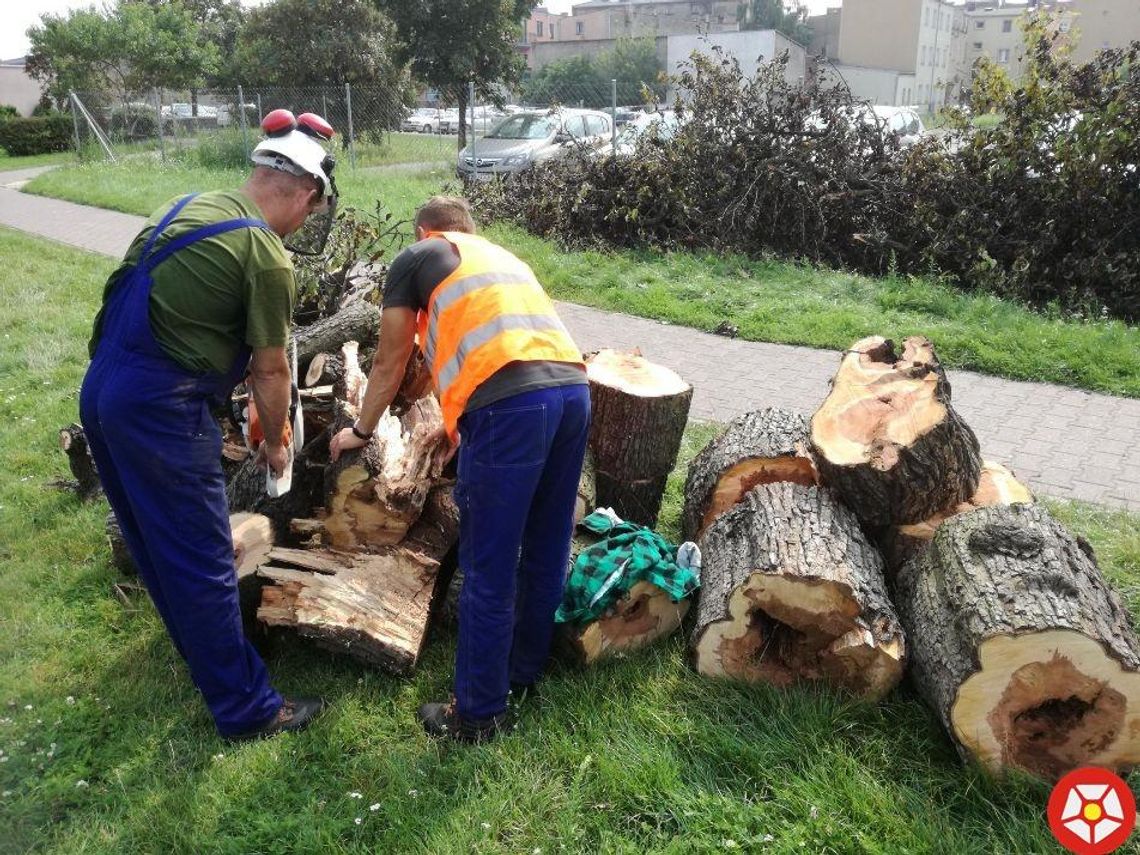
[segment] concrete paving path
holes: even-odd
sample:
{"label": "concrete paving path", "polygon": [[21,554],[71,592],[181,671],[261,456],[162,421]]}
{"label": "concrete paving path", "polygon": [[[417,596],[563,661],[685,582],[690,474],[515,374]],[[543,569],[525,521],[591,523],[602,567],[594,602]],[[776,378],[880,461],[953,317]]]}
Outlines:
{"label": "concrete paving path", "polygon": [[[1140,511],[1140,400],[1091,393],[1051,384],[1011,381],[963,371],[950,371],[955,407],[975,430],[986,458],[1008,465],[1035,490],[1051,496],[1086,500]],[[582,349],[639,347],[647,358],[671,367],[695,387],[691,415],[697,419],[724,422],[753,408],[776,405],[811,413],[827,393],[827,384],[839,364],[839,352],[810,348],[733,340],[686,328],[560,302],[558,309]],[[143,222],[143,218],[24,194],[4,186],[24,179],[0,172],[0,224],[115,257],[122,255]]]}

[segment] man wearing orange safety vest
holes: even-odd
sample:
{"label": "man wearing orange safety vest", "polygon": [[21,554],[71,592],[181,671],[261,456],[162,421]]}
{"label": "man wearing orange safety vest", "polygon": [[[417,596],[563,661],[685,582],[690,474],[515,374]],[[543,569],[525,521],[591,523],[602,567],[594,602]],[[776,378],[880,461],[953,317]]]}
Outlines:
{"label": "man wearing orange safety vest", "polygon": [[397,391],[417,336],[432,374],[449,440],[460,445],[455,496],[460,512],[459,561],[464,577],[460,606],[454,699],[449,703],[424,704],[418,716],[429,734],[474,742],[490,738],[503,727],[509,692],[529,689],[540,676],[550,648],[554,615],[561,599],[573,527],[573,514],[590,421],[590,402],[583,358],[530,268],[510,252],[477,235],[466,201],[437,195],[420,207],[415,220],[416,242],[393,259],[384,292],[380,339],[358,421],[332,438],[332,456],[365,445]]}

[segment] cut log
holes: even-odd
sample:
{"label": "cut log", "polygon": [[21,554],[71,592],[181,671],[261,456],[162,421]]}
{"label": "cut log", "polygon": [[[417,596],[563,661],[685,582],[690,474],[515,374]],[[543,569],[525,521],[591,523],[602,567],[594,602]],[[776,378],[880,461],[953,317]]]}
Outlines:
{"label": "cut log", "polygon": [[124,575],[137,575],[137,568],[123,538],[122,532],[113,509],[108,511],[105,521],[105,530],[111,554],[112,565]]}
{"label": "cut log", "polygon": [[816,484],[818,477],[808,449],[810,440],[807,420],[803,415],[779,408],[768,408],[744,414],[735,419],[690,462],[685,486],[682,531],[685,540],[695,540],[722,513],[732,507],[757,485],[785,481],[806,486]]}
{"label": "cut log", "polygon": [[306,377],[312,359],[319,353],[337,353],[346,341],[357,341],[363,346],[374,346],[378,340],[379,332],[380,309],[368,301],[356,301],[331,316],[321,319],[310,325],[296,329],[294,335],[297,351],[298,372],[300,377]]}
{"label": "cut log", "polygon": [[[442,424],[442,415],[436,398],[430,396],[421,399],[400,418],[387,413],[382,416],[371,441],[359,451],[348,452],[325,469],[325,516],[323,520],[331,545],[344,550],[395,544],[404,538],[409,528],[419,517],[431,486],[440,478],[442,467],[439,453],[446,440],[436,431]],[[356,416],[351,407],[343,405],[333,425],[334,432],[350,425]]]}
{"label": "cut log", "polygon": [[857,341],[844,356],[827,398],[811,420],[811,438],[822,483],[835,489],[862,521],[871,525],[914,524],[968,500],[977,489],[981,468],[978,443],[973,433],[952,407],[950,385],[929,341],[921,337],[907,338],[900,358],[892,342],[877,336]]}
{"label": "cut log", "polygon": [[698,543],[703,560],[695,630],[691,642],[695,667],[702,674],[787,686],[799,681],[822,681],[874,700],[886,694],[902,678],[905,637],[887,595],[881,555],[867,540],[854,515],[824,488],[782,482],[758,486],[711,524]]}
{"label": "cut log", "polygon": [[587,449],[584,459],[582,471],[579,482],[575,507],[574,520],[575,526],[598,507],[595,476],[595,468],[593,460],[593,452]]}
{"label": "cut log", "polygon": [[651,527],[655,525],[668,476],[675,464],[691,403],[692,387],[671,370],[651,362],[638,355],[603,349],[586,361],[592,408],[592,420],[589,444],[593,451],[598,505],[611,507],[624,519]]}
{"label": "cut log", "polygon": [[96,469],[84,431],[81,425],[73,423],[59,430],[59,447],[67,455],[69,468],[75,479],[75,482],[64,482],[60,485],[74,490],[81,499],[88,500],[100,495],[102,491]]}
{"label": "cut log", "polygon": [[902,568],[896,579],[896,602],[909,638],[914,685],[940,718],[964,756],[997,771],[1013,766],[1052,781],[1073,768],[1092,765],[1121,770],[1140,764],[1140,645],[1118,598],[1100,574],[1090,548],[1075,539],[1038,504],[987,507],[956,516],[941,525],[930,548]]}
{"label": "cut log", "polygon": [[432,606],[442,577],[441,568],[453,548],[458,532],[458,510],[451,498],[451,487],[442,485],[432,489],[421,516],[401,546],[381,548],[376,554],[352,554],[334,550],[272,550],[269,564],[260,568],[258,575],[274,583],[263,588],[258,618],[268,625],[291,627],[328,649],[346,653],[402,676],[412,672],[425,641]]}
{"label": "cut log", "polygon": [[635,583],[623,598],[618,601],[599,619],[577,626],[563,624],[561,631],[563,645],[580,664],[588,666],[605,657],[642,648],[676,631],[690,608],[689,598],[674,603],[666,592],[650,582],[642,580]]}
{"label": "cut log", "polygon": [[334,385],[343,374],[344,368],[343,362],[337,353],[318,353],[313,357],[303,378],[303,386],[308,387],[327,385]]}
{"label": "cut log", "polygon": [[939,526],[949,518],[983,507],[1021,503],[1032,503],[1034,498],[1030,490],[1018,481],[1011,471],[1000,464],[987,461],[983,466],[978,488],[970,499],[949,510],[940,512],[927,520],[914,524],[887,528],[879,540],[889,569],[896,569],[929,546]]}

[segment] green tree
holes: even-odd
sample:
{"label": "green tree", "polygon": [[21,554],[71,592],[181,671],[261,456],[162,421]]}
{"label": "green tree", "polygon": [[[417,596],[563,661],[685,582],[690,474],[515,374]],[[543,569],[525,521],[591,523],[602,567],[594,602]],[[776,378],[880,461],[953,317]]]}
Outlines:
{"label": "green tree", "polygon": [[782,33],[798,43],[806,45],[810,39],[811,34],[807,22],[807,8],[798,0],[749,0],[738,7],[738,18],[743,30],[775,30]]}
{"label": "green tree", "polygon": [[191,13],[176,1],[155,6],[130,0],[121,0],[100,10],[93,8],[73,10],[64,15],[44,14],[39,25],[29,28],[28,35],[32,46],[28,62],[28,73],[44,84],[53,98],[62,103],[70,89],[109,94],[125,104],[132,94],[146,92],[156,85],[184,88],[202,85],[206,76],[214,72],[219,61],[219,47],[203,37]]}
{"label": "green tree", "polygon": [[[409,62],[416,78],[437,89],[447,102],[456,103],[464,115],[468,104],[467,85],[473,81],[479,97],[493,99],[499,95],[498,84],[512,85],[519,82],[525,63],[517,47],[520,34],[520,23],[536,5],[534,0],[375,0],[396,22],[403,46],[400,57]],[[466,145],[465,127],[461,121],[458,144],[461,148]]]}
{"label": "green tree", "polygon": [[540,104],[557,103],[573,106],[581,105],[599,109],[611,107],[613,81],[617,80],[617,98],[619,105],[642,103],[645,89],[649,90],[651,97],[660,99],[665,95],[654,39],[626,38],[617,41],[612,49],[600,53],[594,58],[581,54],[547,64],[523,83],[523,96],[527,101]]}
{"label": "green tree", "polygon": [[619,105],[642,103],[644,90],[648,90],[653,97],[659,100],[664,97],[666,88],[662,80],[663,69],[658,58],[655,38],[624,38],[618,40],[612,49],[599,54],[595,64],[604,79],[617,81],[617,96]]}
{"label": "green tree", "polygon": [[276,0],[250,11],[237,39],[237,67],[242,81],[251,93],[259,86],[274,87],[272,106],[324,112],[327,104],[328,119],[341,130],[346,129],[347,116],[342,95],[345,82],[353,85],[353,114],[355,130],[386,130],[399,125],[404,103],[410,96],[410,85],[402,63],[397,59],[398,39],[394,23],[367,0]]}

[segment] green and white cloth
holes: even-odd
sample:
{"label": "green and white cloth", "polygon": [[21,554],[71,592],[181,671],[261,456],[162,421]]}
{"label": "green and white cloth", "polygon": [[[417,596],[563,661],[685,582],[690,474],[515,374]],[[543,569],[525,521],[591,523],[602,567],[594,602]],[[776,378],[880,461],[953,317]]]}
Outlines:
{"label": "green and white cloth", "polygon": [[676,602],[690,596],[699,586],[700,553],[694,544],[686,543],[680,549],[649,528],[623,521],[606,508],[588,515],[579,525],[603,539],[581,552],[575,562],[566,585],[562,603],[555,616],[557,623],[585,623],[599,618],[639,581],[648,581],[664,591]]}

